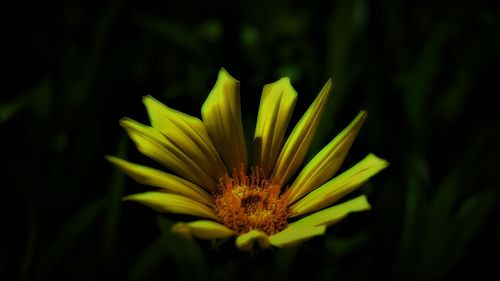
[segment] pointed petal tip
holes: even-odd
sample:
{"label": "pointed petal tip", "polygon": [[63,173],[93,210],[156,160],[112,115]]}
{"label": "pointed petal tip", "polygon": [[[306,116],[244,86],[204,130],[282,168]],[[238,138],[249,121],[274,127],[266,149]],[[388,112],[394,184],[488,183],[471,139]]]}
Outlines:
{"label": "pointed petal tip", "polygon": [[139,131],[146,129],[150,129],[151,127],[147,125],[140,123],[128,117],[124,117],[119,120],[119,122],[120,126],[128,132],[130,136],[130,132]]}
{"label": "pointed petal tip", "polygon": [[143,96],[142,101],[144,105],[145,106],[149,116],[152,123],[158,113],[164,111],[165,109],[170,110],[168,109],[172,109],[157,99],[150,95],[145,95],[147,96]]}
{"label": "pointed petal tip", "polygon": [[278,90],[278,92],[286,91],[291,93],[292,95],[293,93],[293,99],[296,99],[297,93],[293,87],[291,83],[291,79],[288,77],[283,77],[278,80],[274,82],[264,85],[264,91],[273,89]]}
{"label": "pointed petal tip", "polygon": [[330,93],[333,88],[333,82],[331,78],[329,78],[325,84],[324,87],[326,90],[327,88]]}
{"label": "pointed petal tip", "polygon": [[120,126],[126,129],[131,127],[131,124],[136,121],[134,121],[134,120],[128,117],[122,117],[119,121]]}
{"label": "pointed petal tip", "polygon": [[282,231],[275,234],[271,236],[269,240],[273,246],[281,248],[288,248],[297,246],[302,243],[316,236],[324,235],[326,231],[326,226],[322,225],[316,226],[309,226],[303,227],[294,225],[288,227]]}
{"label": "pointed petal tip", "polygon": [[220,223],[208,220],[199,220],[186,223],[182,222],[176,223],[171,229],[172,232],[180,235],[190,239],[194,237],[201,239],[221,239],[230,237],[235,235],[235,232],[229,229]]}
{"label": "pointed petal tip", "polygon": [[155,99],[155,98],[150,95],[145,95],[147,96],[143,96],[142,99],[143,104],[147,107],[146,108],[150,105],[153,105],[155,103],[159,103],[159,101]]}
{"label": "pointed petal tip", "polygon": [[282,81],[284,83],[291,84],[291,80],[290,77],[283,77],[278,81]]}
{"label": "pointed petal tip", "polygon": [[116,158],[116,157],[109,155],[105,155],[104,158],[106,160],[111,162],[115,159],[112,158]]}
{"label": "pointed petal tip", "polygon": [[150,191],[128,195],[122,198],[122,201],[135,201],[148,207],[158,212],[165,213],[172,213],[205,218],[215,220],[219,219],[215,213],[215,209],[186,196],[160,191]]}
{"label": "pointed petal tip", "polygon": [[351,213],[371,210],[371,206],[367,199],[366,195],[362,195],[342,203],[334,205],[322,210],[315,212],[300,219],[290,224],[289,227],[302,227],[329,226],[334,224],[338,222],[347,217],[347,215]]}
{"label": "pointed petal tip", "polygon": [[106,155],[105,154],[104,159],[114,164],[118,164],[120,161],[124,161],[123,160],[117,157],[110,155]]}
{"label": "pointed petal tip", "polygon": [[122,196],[122,200],[123,202],[128,201],[134,201],[139,203],[143,203],[143,201],[147,200],[151,193],[158,193],[155,191],[145,191],[147,192],[136,193],[130,194],[123,197]]}
{"label": "pointed petal tip", "polygon": [[221,80],[222,81],[228,80],[234,82],[239,83],[239,80],[235,79],[223,66],[219,71],[217,81]]}
{"label": "pointed petal tip", "polygon": [[146,95],[142,97],[142,101],[144,102],[152,100],[156,100],[153,96],[149,95]]}
{"label": "pointed petal tip", "polygon": [[293,90],[293,87],[291,83],[291,79],[288,77],[283,77],[273,82],[269,83],[263,86],[265,87],[269,87],[270,86],[275,87],[288,88],[292,88]]}
{"label": "pointed petal tip", "polygon": [[355,124],[353,128],[360,127],[364,124],[368,117],[368,114],[366,110],[361,110],[356,116],[353,121],[352,123]]}
{"label": "pointed petal tip", "polygon": [[331,95],[331,94],[333,91],[333,86],[332,81],[330,78],[324,85],[320,91],[320,92],[318,96],[319,99],[322,104],[325,104]]}
{"label": "pointed petal tip", "polygon": [[372,153],[371,153],[366,157],[370,160],[368,161],[379,162],[376,164],[382,167],[382,169],[383,169],[389,166],[391,164],[386,160],[384,159],[379,157]]}
{"label": "pointed petal tip", "polygon": [[367,119],[368,115],[367,111],[363,109],[364,110],[360,110],[353,120],[349,126],[352,129],[358,127],[359,127],[364,124],[364,123]]}
{"label": "pointed petal tip", "polygon": [[137,194],[135,194],[132,194],[122,197],[122,201],[124,202],[127,201],[132,201],[136,200],[136,197],[138,196],[133,196]]}
{"label": "pointed petal tip", "polygon": [[288,88],[292,88],[293,90],[292,82],[291,84],[291,79],[288,77],[283,77],[276,82],[276,83],[281,86],[284,87]]}
{"label": "pointed petal tip", "polygon": [[368,196],[367,198],[365,194],[363,194],[357,197],[358,198],[350,199],[359,207],[354,211],[368,211],[372,209],[372,205],[368,201]]}

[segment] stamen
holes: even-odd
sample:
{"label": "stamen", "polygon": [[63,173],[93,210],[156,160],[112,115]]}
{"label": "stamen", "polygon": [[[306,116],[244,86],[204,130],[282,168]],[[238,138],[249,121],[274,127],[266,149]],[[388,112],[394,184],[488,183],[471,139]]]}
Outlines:
{"label": "stamen", "polygon": [[263,170],[257,167],[250,167],[251,173],[249,177],[246,173],[243,164],[238,174],[235,168],[231,176],[226,175],[220,179],[219,190],[215,197],[217,215],[223,220],[225,225],[239,234],[243,234],[252,230],[259,230],[269,235],[276,233],[287,227],[288,207],[287,209],[288,198],[287,193],[280,194],[280,186],[273,183],[272,177],[268,179],[263,178]]}

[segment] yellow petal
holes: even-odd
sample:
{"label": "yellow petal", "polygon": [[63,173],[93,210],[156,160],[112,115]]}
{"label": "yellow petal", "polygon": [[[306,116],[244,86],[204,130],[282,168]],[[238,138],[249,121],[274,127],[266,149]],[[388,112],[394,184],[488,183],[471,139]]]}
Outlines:
{"label": "yellow petal", "polygon": [[179,194],[195,200],[209,206],[213,206],[214,202],[213,198],[201,188],[194,184],[186,180],[171,174],[166,173],[149,167],[136,164],[111,156],[107,156],[106,159],[113,163],[135,180],[142,184],[161,188],[166,191]]}
{"label": "yellow petal", "polygon": [[372,154],[370,154],[354,166],[313,191],[300,200],[290,208],[291,217],[298,216],[315,211],[332,204],[361,185],[374,175],[388,166],[388,162]]}
{"label": "yellow petal", "polygon": [[223,225],[219,223],[213,221],[207,220],[197,220],[199,221],[187,222],[189,223],[180,222],[176,224],[172,227],[172,232],[182,235],[189,239],[193,236],[200,239],[215,239],[226,238],[235,235],[235,232]]}
{"label": "yellow petal", "polygon": [[253,249],[253,246],[255,242],[257,242],[260,248],[265,249],[263,248],[268,248],[270,245],[269,237],[267,234],[257,230],[253,230],[249,232],[244,234],[237,237],[236,242],[235,242],[237,247],[241,250],[245,251],[249,251]]}
{"label": "yellow petal", "polygon": [[295,226],[305,227],[324,226],[329,226],[338,222],[347,216],[350,212],[358,212],[368,210],[371,208],[369,203],[367,200],[365,195],[362,195],[348,201],[325,209],[314,213],[303,218],[297,221],[290,224],[290,227]]}
{"label": "yellow petal", "polygon": [[219,155],[202,121],[199,119],[168,107],[150,96],[146,96],[143,100],[148,112],[153,127],[160,131],[167,139],[188,157],[193,160],[208,173],[217,180],[225,174],[226,170],[222,160]]}
{"label": "yellow petal", "polygon": [[124,197],[125,202],[129,200],[135,201],[150,207],[156,210],[155,211],[190,215],[218,220],[214,210],[213,209],[194,200],[180,195],[160,192],[151,192],[147,192],[134,194]]}
{"label": "yellow petal", "polygon": [[294,128],[287,140],[276,162],[273,174],[281,183],[285,183],[297,170],[302,163],[310,146],[312,140],[316,129],[319,123],[322,114],[331,92],[332,85],[331,80],[328,80],[318,96]]}
{"label": "yellow petal", "polygon": [[263,169],[266,176],[268,176],[272,170],[276,159],[281,149],[284,136],[297,99],[297,94],[291,85],[289,78],[283,78],[275,82],[264,86],[261,99],[260,104],[255,133],[254,142],[255,155],[254,159],[256,165]]}
{"label": "yellow petal", "polygon": [[239,86],[239,81],[235,80],[223,67],[219,73],[217,81],[215,85],[202,107],[202,116],[206,129],[219,153],[230,171],[234,168],[239,169],[243,163],[246,168],[247,162],[247,150],[245,142],[241,117]]}
{"label": "yellow petal", "polygon": [[351,146],[367,116],[366,111],[361,111],[352,122],[313,158],[303,169],[288,189],[290,204],[296,201],[325,182],[332,178],[341,166]]}
{"label": "yellow petal", "polygon": [[182,149],[167,138],[157,129],[139,123],[129,118],[123,118],[120,122],[136,145],[139,151],[145,155],[157,161],[177,174],[211,191],[217,190],[218,178],[217,180],[207,172],[206,167],[202,166],[194,159]]}
{"label": "yellow petal", "polygon": [[274,246],[283,248],[288,247],[293,247],[314,237],[315,236],[322,235],[325,233],[326,227],[324,226],[313,226],[315,227],[307,226],[304,227],[300,226],[295,226],[289,225],[286,229],[273,235],[269,239],[271,244]]}

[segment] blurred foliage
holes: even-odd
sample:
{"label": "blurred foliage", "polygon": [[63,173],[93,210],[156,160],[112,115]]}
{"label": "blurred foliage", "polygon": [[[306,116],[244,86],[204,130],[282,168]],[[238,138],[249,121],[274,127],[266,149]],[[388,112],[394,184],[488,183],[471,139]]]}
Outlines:
{"label": "blurred foliage", "polygon": [[[375,276],[388,280],[484,279],[497,268],[493,257],[498,253],[500,232],[498,221],[499,191],[497,178],[500,155],[496,81],[498,64],[500,16],[490,3],[458,1],[410,2],[392,0],[370,1],[180,1],[114,1],[94,3],[78,0],[68,0],[54,8],[44,2],[7,4],[1,11],[3,46],[0,85],[0,144],[3,233],[0,250],[0,279],[117,279],[246,280],[287,280],[291,278],[314,280],[365,280]],[[335,88],[310,152],[311,157],[350,121],[360,109],[368,109],[369,118],[343,166],[352,164],[371,151],[390,161],[392,166],[361,188],[374,206],[371,212],[356,214],[329,229],[327,235],[312,240],[298,248],[239,253],[231,240],[215,244],[205,241],[185,240],[168,232],[176,216],[158,214],[140,205],[120,202],[123,194],[144,190],[104,160],[107,153],[144,163],[148,159],[138,154],[116,122],[125,115],[144,122],[148,120],[140,98],[149,93],[174,108],[196,116],[215,81],[219,67],[224,67],[240,81],[246,138],[252,137],[262,85],[288,75],[300,96],[292,122],[296,122],[329,77],[333,77]]]}

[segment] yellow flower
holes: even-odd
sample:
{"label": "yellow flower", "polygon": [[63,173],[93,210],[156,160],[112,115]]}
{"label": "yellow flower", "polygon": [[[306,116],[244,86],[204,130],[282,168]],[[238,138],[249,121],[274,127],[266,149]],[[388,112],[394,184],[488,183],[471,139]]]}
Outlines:
{"label": "yellow flower", "polygon": [[328,81],[312,104],[285,141],[285,133],[298,95],[286,77],[263,87],[253,144],[254,148],[253,165],[249,166],[240,110],[239,83],[226,70],[221,69],[216,83],[202,107],[202,120],[167,107],[150,96],[143,98],[152,126],[144,125],[125,117],[120,122],[136,145],[140,152],[165,166],[172,174],[109,156],[107,158],[139,183],[159,188],[159,190],[129,195],[123,199],[139,202],[158,211],[195,216],[203,219],[186,222],[179,222],[172,228],[173,232],[202,239],[217,239],[236,236],[236,246],[242,250],[251,250],[257,243],[261,248],[294,246],[315,236],[324,234],[326,227],[343,219],[348,213],[369,210],[370,206],[364,195],[336,205],[330,206],[361,185],[388,165],[386,161],[371,154],[349,169],[333,178],[340,167],[367,116],[362,110],[351,123],[327,145],[290,181],[304,160],[332,88],[332,82]]}

